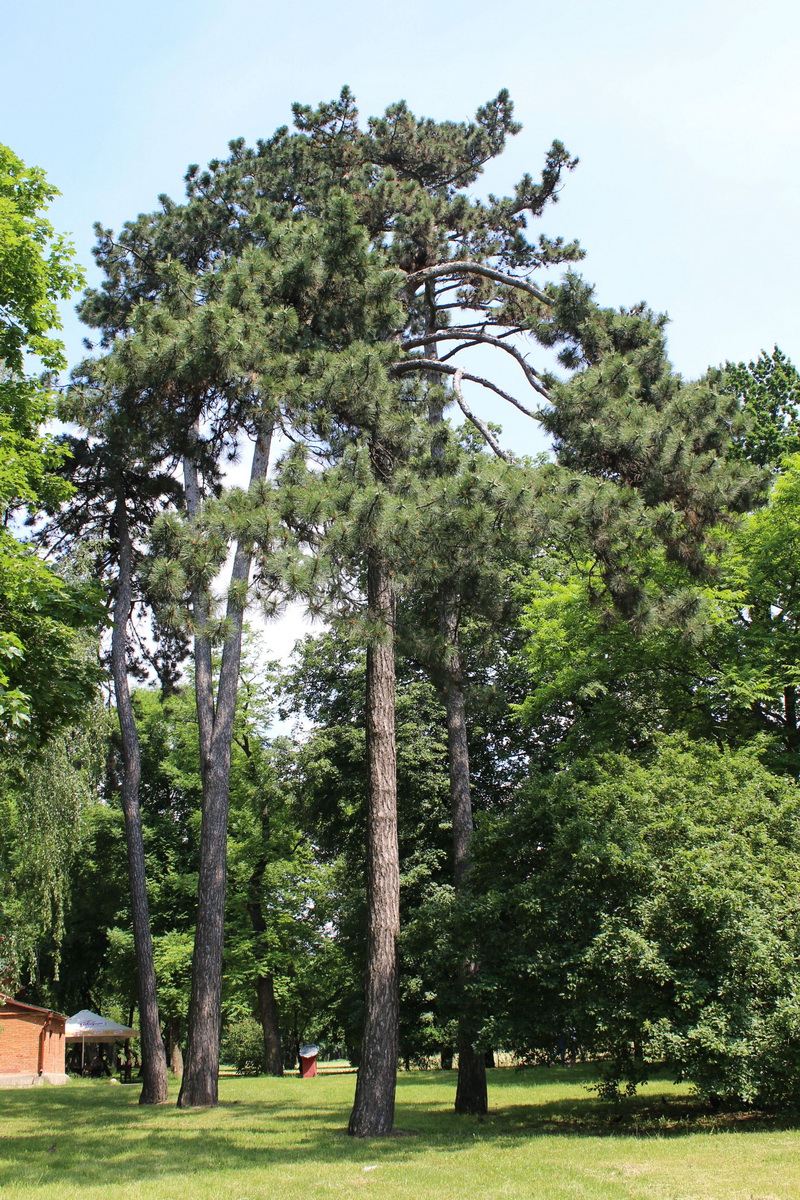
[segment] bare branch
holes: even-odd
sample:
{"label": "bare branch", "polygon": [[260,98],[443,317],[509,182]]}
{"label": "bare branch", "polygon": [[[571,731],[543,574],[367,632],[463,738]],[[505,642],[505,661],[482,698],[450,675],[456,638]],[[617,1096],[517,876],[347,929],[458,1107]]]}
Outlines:
{"label": "bare branch", "polygon": [[429,279],[454,275],[476,275],[497,281],[511,287],[527,292],[549,306],[553,303],[552,299],[526,280],[468,260],[454,260],[437,264],[406,275],[407,283],[421,284]]}
{"label": "bare branch", "polygon": [[504,391],[489,380],[466,372],[440,360],[423,358],[409,358],[393,365],[390,372],[395,375],[414,370],[435,371],[453,375],[459,370],[463,379],[470,382],[474,382],[494,392],[529,417],[535,420],[539,420],[539,414],[529,409],[514,397]]}
{"label": "bare branch", "polygon": [[463,368],[456,368],[453,380],[453,390],[460,408],[469,421],[477,428],[495,454],[507,463],[513,461],[512,456],[503,450],[495,436],[481,420],[470,409],[463,397],[461,389],[461,380],[464,375]]}
{"label": "bare branch", "polygon": [[527,362],[525,358],[517,348],[498,338],[479,332],[463,333],[456,327],[445,331],[438,330],[426,335],[406,340],[402,344],[404,349],[408,350],[440,341],[457,340],[463,337],[470,339],[462,346],[457,347],[446,357],[450,357],[470,345],[483,344],[490,345],[503,350],[514,358],[521,366],[530,385],[545,398],[549,399],[548,393],[539,380],[538,373]]}

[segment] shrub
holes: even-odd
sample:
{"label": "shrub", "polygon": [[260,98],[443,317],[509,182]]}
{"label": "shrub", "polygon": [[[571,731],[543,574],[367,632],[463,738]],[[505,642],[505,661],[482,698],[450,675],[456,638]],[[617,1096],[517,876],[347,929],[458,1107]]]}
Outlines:
{"label": "shrub", "polygon": [[263,1072],[264,1049],[263,1033],[260,1024],[253,1018],[243,1018],[229,1024],[225,1030],[221,1044],[221,1056],[223,1061],[234,1067],[238,1074],[259,1074]]}
{"label": "shrub", "polygon": [[656,1065],[665,1064],[676,1080],[689,1080],[711,1101],[768,1105],[791,1103],[800,1095],[800,790],[793,781],[771,775],[753,751],[726,752],[711,746],[665,738],[649,760],[613,755],[575,765],[550,778],[532,779],[511,811],[485,821],[474,845],[474,941],[482,967],[483,1011],[494,1013],[488,1039],[523,1052],[550,1045],[569,1028],[586,1051],[602,1056],[605,1094],[633,1091]]}

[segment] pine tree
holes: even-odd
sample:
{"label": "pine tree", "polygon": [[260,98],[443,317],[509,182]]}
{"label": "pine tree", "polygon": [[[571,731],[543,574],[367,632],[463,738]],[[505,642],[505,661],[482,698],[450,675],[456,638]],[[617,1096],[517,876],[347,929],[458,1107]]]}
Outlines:
{"label": "pine tree", "polygon": [[[526,236],[527,223],[556,199],[563,175],[576,164],[559,142],[552,143],[539,183],[526,174],[511,196],[478,201],[466,192],[517,127],[506,92],[479,110],[473,123],[419,120],[400,102],[361,130],[353,98],[345,88],[338,100],[315,110],[295,105],[296,133],[282,129],[254,149],[232,142],[230,158],[189,170],[186,212],[164,201],[162,216],[133,223],[119,243],[103,231],[101,252],[109,266],[109,287],[91,301],[113,332],[148,310],[144,302],[169,293],[148,339],[124,339],[123,352],[151,356],[160,339],[159,322],[183,296],[198,319],[180,318],[220,360],[245,406],[233,403],[227,435],[235,437],[249,404],[245,377],[228,366],[242,357],[236,343],[237,321],[227,316],[215,325],[204,280],[227,275],[221,264],[263,245],[276,225],[307,239],[280,282],[283,345],[270,342],[269,365],[256,368],[260,390],[282,399],[282,416],[332,464],[322,499],[296,455],[283,474],[285,518],[317,551],[312,563],[291,567],[288,581],[320,595],[365,594],[369,636],[370,788],[374,811],[367,838],[372,907],[365,1054],[350,1131],[386,1134],[391,1125],[396,1017],[397,860],[393,792],[392,682],[396,573],[408,555],[409,506],[420,502],[419,477],[409,466],[420,427],[403,428],[404,415],[428,406],[427,453],[435,463],[441,458],[440,414],[453,401],[499,459],[508,458],[495,432],[470,409],[463,385],[480,387],[548,425],[557,439],[561,460],[537,491],[552,528],[591,542],[603,563],[603,582],[618,609],[634,622],[652,607],[643,564],[638,576],[626,567],[626,550],[641,535],[659,542],[692,574],[704,570],[706,533],[723,505],[742,507],[751,495],[745,473],[722,469],[734,404],[724,405],[710,387],[684,387],[668,368],[658,321],[644,311],[600,313],[582,282],[533,284],[530,274],[581,258],[577,244]],[[163,357],[159,389],[183,419],[182,448],[202,443],[201,413],[231,393],[187,336],[171,340],[192,353]],[[443,577],[437,600],[443,657],[439,668],[451,709],[454,802],[462,831],[469,832],[464,704],[461,696],[456,585]],[[475,347],[515,360],[525,400],[463,366]],[[521,345],[528,342],[555,349],[576,380],[566,386],[531,364]],[[478,1071],[475,1082],[459,1091],[458,1106],[474,1110],[485,1105]],[[345,517],[327,507],[339,487],[351,488]],[[455,855],[463,876],[468,838],[462,837]],[[252,529],[272,511],[265,498]],[[347,546],[353,528],[363,535],[360,547]],[[547,488],[557,494],[561,511],[548,504]],[[227,321],[233,331],[219,357]],[[203,636],[202,602],[194,619]],[[252,348],[255,323],[243,333]]]}
{"label": "pine tree", "polygon": [[[211,664],[214,631],[210,585],[227,554],[229,531],[203,527],[204,496],[216,486],[220,450],[241,437],[243,429],[256,433],[250,487],[259,489],[266,477],[273,420],[272,406],[263,406],[255,379],[264,355],[245,334],[245,322],[254,319],[263,338],[266,319],[260,297],[266,263],[263,257],[236,264],[236,271],[210,271],[193,276],[179,263],[163,265],[159,294],[138,303],[125,338],[107,337],[111,345],[105,368],[117,382],[128,419],[155,402],[174,458],[183,461],[185,524],[172,520],[170,527],[174,558],[170,569],[162,562],[151,565],[150,580],[166,621],[174,626],[180,600],[187,600],[194,640],[195,676],[204,800],[192,1001],[186,1063],[179,1102],[183,1106],[215,1104],[217,1098],[227,810],[231,744],[244,610],[246,605],[253,539],[238,539],[222,633],[222,663],[215,696]],[[201,422],[209,427],[202,437]]]}
{"label": "pine tree", "polygon": [[60,408],[60,417],[82,425],[88,433],[84,439],[69,438],[71,476],[76,489],[73,500],[54,522],[54,536],[71,541],[83,541],[97,548],[96,572],[108,588],[112,614],[111,665],[122,754],[121,800],[124,812],[139,1005],[143,1085],[139,1100],[143,1105],[167,1102],[166,1060],[160,1027],[146,880],[145,851],[139,793],[141,778],[141,752],[129,684],[131,653],[129,630],[135,609],[144,599],[141,565],[141,539],[146,538],[158,510],[176,499],[175,482],[164,468],[164,451],[152,422],[146,432],[130,421],[104,376],[103,364],[87,363],[74,375],[75,382]]}
{"label": "pine tree", "polygon": [[[158,532],[159,552],[151,570],[151,585],[161,595],[164,620],[188,621],[195,637],[195,673],[204,788],[198,918],[190,1031],[180,1105],[216,1104],[225,880],[225,837],[230,751],[243,617],[254,546],[259,545],[261,582],[275,577],[272,507],[265,481],[271,432],[275,420],[323,429],[348,402],[330,381],[339,352],[361,334],[373,338],[376,322],[385,338],[395,326],[394,276],[382,263],[375,278],[362,279],[364,239],[346,206],[333,199],[324,220],[280,226],[260,220],[258,232],[239,254],[212,256],[198,272],[175,260],[152,266],[152,288],[141,282],[147,296],[128,308],[121,262],[144,255],[141,239],[159,231],[158,221],[125,231],[131,242],[127,259],[115,254],[109,291],[120,288],[123,300],[110,306],[101,295],[89,298],[98,312],[119,312],[133,324],[122,339],[110,329],[110,369],[119,383],[130,412],[154,400],[162,407],[174,454],[183,460],[186,521],[171,520]],[[221,450],[237,441],[245,431],[256,435],[249,496],[225,506],[214,502]],[[221,623],[214,612],[210,589],[232,535],[238,540],[225,616]],[[211,675],[211,645],[218,636],[222,641],[222,660],[216,698]],[[348,363],[343,386],[352,387],[351,373],[364,365],[363,357]],[[384,454],[380,433],[375,433],[375,462]]]}
{"label": "pine tree", "polygon": [[720,389],[737,397],[743,410],[746,424],[735,439],[735,454],[761,467],[777,467],[782,457],[800,451],[800,435],[797,428],[800,423],[800,372],[776,345],[771,355],[763,351],[755,362],[727,363],[722,371],[710,373],[712,379]]}
{"label": "pine tree", "polygon": [[[462,378],[516,402],[492,381],[466,372],[449,361],[456,352],[481,345],[511,355],[522,369],[527,386],[545,392],[535,372],[510,339],[524,331],[531,304],[548,306],[550,298],[528,280],[529,271],[580,258],[578,245],[541,238],[535,246],[524,237],[528,216],[538,216],[556,196],[563,172],[575,165],[559,142],[551,146],[539,184],[526,175],[511,197],[480,202],[465,195],[487,162],[502,151],[507,136],[518,131],[507,92],[479,110],[473,123],[438,123],[414,117],[403,102],[392,106],[361,133],[352,96],[345,88],[337,102],[314,110],[295,105],[296,136],[281,131],[251,152],[236,142],[230,161],[190,177],[191,191],[226,204],[235,186],[242,204],[254,211],[259,201],[277,199],[276,181],[284,179],[288,162],[292,162],[291,205],[318,213],[331,187],[346,189],[372,242],[401,273],[404,311],[400,343],[405,355],[394,364],[397,379],[420,372],[429,382],[455,375],[457,384],[451,396],[497,452],[500,444],[485,424],[473,414],[460,390]],[[471,811],[465,717],[457,635],[456,603],[446,585],[438,600],[447,647],[440,667],[449,709],[448,720],[454,814],[456,877],[460,882],[465,870]],[[485,1111],[483,1060],[462,1040],[461,1072],[470,1071],[471,1085],[462,1078],[457,1099],[458,1110]],[[350,1129],[378,1132],[374,1106],[360,1088]],[[442,389],[433,389],[432,422],[437,423],[443,398]],[[453,312],[462,318],[453,325]]]}
{"label": "pine tree", "polygon": [[566,383],[551,380],[549,403],[541,407],[541,420],[553,437],[557,462],[544,477],[546,494],[543,511],[549,511],[551,538],[594,554],[607,602],[635,629],[654,619],[688,620],[698,601],[691,587],[664,593],[650,576],[650,550],[657,547],[684,572],[687,583],[708,576],[713,564],[714,526],[727,515],[745,512],[762,498],[767,475],[732,456],[732,439],[745,423],[738,400],[708,379],[687,383],[673,369],[666,354],[665,317],[655,315],[642,304],[627,310],[598,309],[584,282],[571,277],[560,290],[546,321],[534,326],[538,338],[563,346],[558,357],[575,372]]}

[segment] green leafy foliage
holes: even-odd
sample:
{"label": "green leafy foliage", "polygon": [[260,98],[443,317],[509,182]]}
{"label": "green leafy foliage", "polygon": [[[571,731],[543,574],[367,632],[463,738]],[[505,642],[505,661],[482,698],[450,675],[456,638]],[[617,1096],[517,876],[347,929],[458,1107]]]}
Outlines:
{"label": "green leafy foliage", "polygon": [[56,369],[65,365],[63,345],[50,331],[60,328],[57,301],[68,297],[83,280],[83,273],[73,262],[73,247],[64,237],[57,235],[43,213],[59,191],[47,182],[44,172],[38,168],[28,168],[8,147],[0,145],[0,362],[8,372],[16,375],[22,371],[26,353],[34,354],[46,368]]}
{"label": "green leafy foliage", "polygon": [[661,594],[661,612],[636,630],[605,601],[601,567],[588,556],[577,560],[557,550],[541,557],[523,574],[516,591],[522,608],[520,626],[523,637],[515,659],[525,681],[521,686],[525,698],[516,704],[515,714],[529,737],[538,742],[538,760],[549,765],[561,757],[573,758],[606,749],[629,750],[645,747],[659,730],[684,730],[696,737],[740,741],[753,733],[752,724],[721,674],[721,662],[737,658],[735,625],[744,596],[738,582],[722,575],[715,583],[689,588],[682,571],[664,560],[663,554],[651,552],[648,573],[651,588]]}
{"label": "green leafy foliage", "polygon": [[41,747],[19,749],[4,756],[0,769],[0,969],[6,986],[12,989],[24,982],[38,984],[41,961],[49,955],[53,980],[57,981],[76,865],[83,851],[90,811],[97,801],[106,723],[103,711],[95,708],[80,725],[59,730]]}
{"label": "green leafy foliage", "polygon": [[798,726],[796,701],[798,646],[795,601],[797,577],[798,463],[788,455],[763,507],[743,518],[734,529],[716,530],[714,554],[709,554],[710,579],[692,586],[680,569],[652,547],[647,554],[647,575],[660,603],[632,625],[604,601],[603,568],[591,555],[575,556],[560,547],[541,557],[522,576],[516,592],[523,607],[524,647],[515,660],[527,679],[527,694],[516,710],[526,730],[540,741],[541,753],[575,755],[604,748],[629,749],[645,746],[658,730],[684,730],[691,735],[741,747],[760,734],[770,735],[769,761],[777,770],[798,774]]}
{"label": "green leafy foliage", "polygon": [[103,675],[96,653],[95,638],[104,617],[101,594],[93,582],[49,569],[31,548],[20,544],[0,529],[0,713],[0,730],[13,742],[43,743],[59,726],[80,721]]}
{"label": "green leafy foliage", "polygon": [[800,677],[798,666],[800,646],[800,615],[796,599],[800,574],[800,455],[785,456],[781,473],[774,482],[767,506],[748,516],[730,543],[727,565],[730,580],[740,593],[732,650],[726,664],[730,690],[741,705],[748,705],[758,726],[774,736],[778,750],[777,764],[795,777],[800,773],[800,738],[796,698]]}
{"label": "green leafy foliage", "polygon": [[263,1049],[263,1038],[261,1026],[253,1017],[246,1017],[227,1024],[222,1038],[220,1050],[222,1061],[233,1066],[238,1074],[258,1075],[262,1071]]}
{"label": "green leafy foliage", "polygon": [[591,289],[571,276],[559,291],[552,310],[538,327],[541,338],[566,342],[576,371],[566,383],[551,382],[552,403],[541,413],[546,428],[554,435],[558,469],[552,471],[549,490],[551,539],[582,560],[588,552],[597,564],[599,580],[614,607],[638,631],[666,604],[678,616],[670,589],[665,594],[651,574],[654,551],[684,571],[686,582],[707,577],[713,564],[714,528],[733,514],[745,512],[763,499],[767,476],[747,462],[731,459],[731,437],[745,425],[737,399],[705,380],[687,384],[673,369],[666,355],[664,328],[666,320],[640,305],[628,310],[599,309],[591,300]]}
{"label": "green leafy foliage", "polygon": [[676,1079],[690,1079],[704,1095],[764,1104],[783,1103],[796,1094],[800,1061],[797,1052],[799,894],[800,798],[796,785],[767,771],[753,749],[726,753],[708,745],[665,739],[646,762],[615,754],[530,780],[510,813],[483,820],[475,845],[476,899],[467,913],[479,941],[483,973],[477,985],[491,993],[494,1038],[523,1052],[552,1051],[560,1038],[573,1035],[586,1051],[608,1055],[604,1069],[612,1087],[624,1080],[635,1086],[657,1063],[666,1062]]}
{"label": "green leafy foliage", "polygon": [[0,739],[43,740],[54,726],[75,721],[91,695],[97,676],[88,663],[82,631],[99,624],[103,615],[96,592],[74,576],[71,580],[44,566],[31,547],[20,543],[10,519],[21,506],[36,516],[42,507],[55,507],[71,493],[60,473],[66,449],[41,428],[53,412],[53,398],[47,386],[25,375],[29,355],[51,370],[64,366],[63,346],[51,330],[59,328],[57,301],[68,296],[83,279],[68,241],[55,235],[43,212],[56,193],[39,168],[29,169],[6,147],[0,145]]}

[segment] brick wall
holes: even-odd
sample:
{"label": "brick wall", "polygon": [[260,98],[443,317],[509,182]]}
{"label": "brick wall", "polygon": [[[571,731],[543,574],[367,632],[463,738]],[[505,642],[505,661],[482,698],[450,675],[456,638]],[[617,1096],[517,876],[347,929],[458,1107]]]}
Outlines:
{"label": "brick wall", "polygon": [[45,1034],[44,1058],[43,1069],[44,1073],[65,1073],[65,1044],[64,1021],[52,1020]]}
{"label": "brick wall", "polygon": [[50,1026],[45,1032],[45,1038],[43,1072],[64,1073],[64,1019],[56,1017],[48,1019],[45,1015],[2,1006],[0,1010],[0,1074],[37,1074],[39,1069],[39,1050],[41,1029],[46,1022]]}

